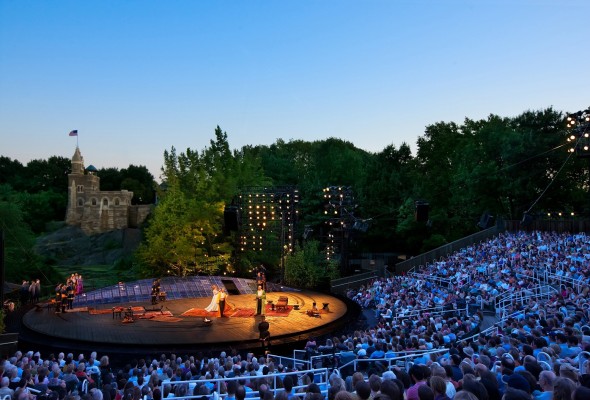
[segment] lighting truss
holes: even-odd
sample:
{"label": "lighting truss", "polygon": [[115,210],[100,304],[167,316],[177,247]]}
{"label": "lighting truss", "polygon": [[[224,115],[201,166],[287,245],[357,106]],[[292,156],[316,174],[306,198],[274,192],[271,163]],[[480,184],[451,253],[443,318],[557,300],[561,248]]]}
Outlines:
{"label": "lighting truss", "polygon": [[238,203],[241,221],[239,235],[239,248],[241,252],[251,251],[256,252],[266,252],[275,253],[280,256],[292,252],[294,248],[294,228],[298,220],[299,192],[294,186],[280,186],[278,187],[244,187],[238,197]]}

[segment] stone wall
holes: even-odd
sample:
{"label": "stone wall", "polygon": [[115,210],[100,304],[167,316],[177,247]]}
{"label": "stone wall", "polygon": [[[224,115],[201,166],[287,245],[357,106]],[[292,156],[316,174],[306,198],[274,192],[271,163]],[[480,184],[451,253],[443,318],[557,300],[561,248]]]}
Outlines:
{"label": "stone wall", "polygon": [[153,209],[153,205],[134,205],[129,207],[128,222],[128,228],[139,228],[147,218]]}

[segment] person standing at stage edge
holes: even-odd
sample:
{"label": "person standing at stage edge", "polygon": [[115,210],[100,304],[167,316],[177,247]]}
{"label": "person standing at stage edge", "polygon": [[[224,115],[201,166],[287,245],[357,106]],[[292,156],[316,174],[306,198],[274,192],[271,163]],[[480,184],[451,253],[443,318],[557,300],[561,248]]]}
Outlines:
{"label": "person standing at stage edge", "polygon": [[74,294],[75,293],[74,282],[71,280],[69,280],[67,286],[66,290],[67,296],[67,308],[71,310],[72,308],[73,310]]}
{"label": "person standing at stage edge", "polygon": [[257,308],[256,315],[264,315],[265,313],[266,292],[265,291],[262,286],[263,285],[258,285],[258,288],[256,294]]}
{"label": "person standing at stage edge", "polygon": [[266,320],[266,319],[265,315],[262,315],[262,319],[260,323],[258,325],[259,335],[259,339],[261,343],[263,351],[266,351],[266,347],[270,347],[270,337],[269,324]]}
{"label": "person standing at stage edge", "polygon": [[223,286],[221,289],[220,287],[219,298],[219,313],[221,318],[225,317],[224,316],[224,313],[227,295],[227,292],[225,288]]}

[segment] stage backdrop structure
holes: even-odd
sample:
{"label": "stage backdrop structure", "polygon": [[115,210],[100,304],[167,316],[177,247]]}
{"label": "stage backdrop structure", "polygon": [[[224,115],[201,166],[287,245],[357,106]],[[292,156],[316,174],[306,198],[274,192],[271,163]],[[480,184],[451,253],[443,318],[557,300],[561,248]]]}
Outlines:
{"label": "stage backdrop structure", "polygon": [[295,231],[298,220],[299,192],[294,186],[276,186],[274,187],[246,187],[242,189],[238,197],[239,221],[239,248],[242,253],[250,251],[277,255],[281,261],[281,275],[284,271],[284,256],[294,251],[295,239]]}

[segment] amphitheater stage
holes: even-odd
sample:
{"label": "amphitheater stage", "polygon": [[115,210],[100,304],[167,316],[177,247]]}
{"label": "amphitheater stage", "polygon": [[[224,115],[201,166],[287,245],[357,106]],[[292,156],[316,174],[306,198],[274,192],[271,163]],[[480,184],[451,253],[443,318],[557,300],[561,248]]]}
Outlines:
{"label": "amphitheater stage", "polygon": [[[74,304],[74,309],[63,313],[56,313],[55,309],[46,306],[34,308],[23,316],[22,323],[25,328],[19,339],[29,345],[40,346],[56,351],[102,351],[108,354],[154,354],[164,352],[212,351],[234,349],[260,348],[258,327],[261,317],[254,315],[256,305],[254,281],[235,278],[215,277],[191,277],[187,278],[166,278],[162,280],[162,289],[167,295],[166,300],[152,306],[150,298],[151,280],[139,281],[88,293],[78,298]],[[326,334],[346,324],[347,306],[345,302],[335,297],[317,292],[304,291],[268,284],[267,299],[266,318],[270,325],[271,348],[305,340],[311,335]],[[204,310],[211,301],[211,283],[225,286],[229,291],[225,316],[221,318]],[[282,295],[288,298],[288,308],[278,308],[277,303]],[[307,312],[315,301],[319,310],[318,316],[309,316]],[[204,321],[206,316],[210,323]]]}

